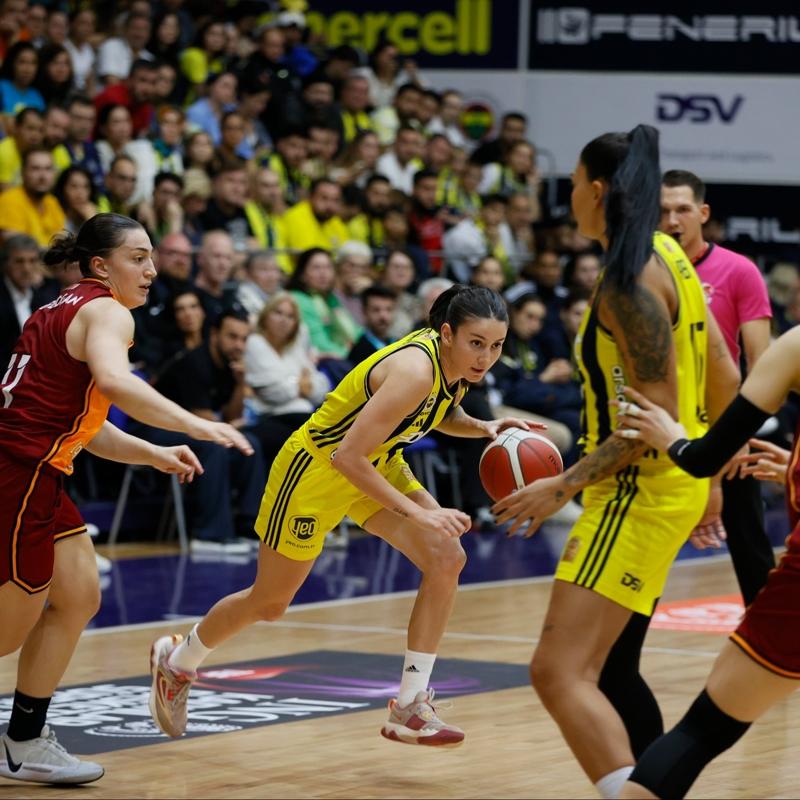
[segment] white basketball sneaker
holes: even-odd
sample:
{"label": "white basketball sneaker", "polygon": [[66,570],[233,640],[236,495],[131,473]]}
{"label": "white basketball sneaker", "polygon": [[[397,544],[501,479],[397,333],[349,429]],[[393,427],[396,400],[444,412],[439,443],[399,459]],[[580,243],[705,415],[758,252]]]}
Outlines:
{"label": "white basketball sneaker", "polygon": [[14,780],[53,784],[81,784],[96,781],[104,775],[103,767],[93,762],[80,760],[67,752],[63,746],[58,743],[55,733],[45,724],[39,737],[28,741],[16,742],[4,734],[0,739],[2,743],[2,753],[0,757],[0,776]]}

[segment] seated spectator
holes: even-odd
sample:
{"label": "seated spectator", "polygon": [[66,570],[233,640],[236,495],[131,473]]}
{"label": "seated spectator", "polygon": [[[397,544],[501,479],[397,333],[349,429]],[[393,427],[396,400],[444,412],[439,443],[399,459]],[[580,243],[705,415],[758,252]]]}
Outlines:
{"label": "seated spectator", "polygon": [[217,74],[223,72],[226,66],[226,39],[224,21],[216,19],[209,19],[197,32],[193,46],[186,48],[180,53],[179,60],[181,74],[188,88],[188,102],[192,102],[199,96],[203,95],[203,89],[210,74]]}
{"label": "seated spectator", "polygon": [[130,216],[133,212],[133,198],[136,191],[137,175],[137,167],[133,159],[127,155],[122,154],[115,157],[111,163],[105,178],[105,193],[99,197],[97,205],[100,212],[112,212]]}
{"label": "seated spectator", "polygon": [[383,246],[375,250],[375,259],[377,263],[385,263],[387,257],[393,250],[400,250],[406,253],[412,260],[415,272],[414,283],[427,278],[431,272],[429,259],[425,250],[410,241],[410,227],[407,214],[402,206],[392,206],[387,210],[383,219],[384,235]]}
{"label": "seated spectator", "polygon": [[166,234],[182,232],[184,225],[184,212],[180,201],[183,189],[183,180],[180,176],[166,172],[162,172],[156,175],[151,203],[145,202],[140,203],[136,211],[136,218],[145,227],[152,242],[157,245]]}
{"label": "seated spectator", "polygon": [[289,206],[297,204],[306,196],[310,183],[309,178],[302,173],[302,166],[307,157],[308,143],[305,130],[286,128],[273,135],[276,150],[259,164],[268,168],[278,175],[285,203]]}
{"label": "seated spectator", "polygon": [[338,135],[337,139],[341,141],[341,129],[338,109],[335,103],[335,92],[333,83],[317,72],[309,75],[302,81],[302,88],[301,92],[293,91],[284,96],[280,112],[281,125],[288,127],[307,130],[312,123],[334,129]]}
{"label": "seated spectator", "polygon": [[366,288],[361,294],[362,308],[362,316],[364,320],[364,331],[351,350],[348,356],[348,361],[354,366],[394,341],[389,332],[393,323],[397,297],[392,290],[380,285],[376,285]]}
{"label": "seated spectator", "polygon": [[787,314],[787,310],[800,291],[800,269],[797,264],[789,262],[779,262],[774,264],[767,274],[765,278],[773,314],[773,335],[777,336],[781,335],[796,324],[796,320],[790,318]]}
{"label": "seated spectator", "polygon": [[485,255],[473,269],[470,282],[473,285],[485,287],[502,294],[505,283],[505,277],[502,263],[494,255]]}
{"label": "seated spectator", "polygon": [[244,140],[245,132],[245,121],[237,109],[223,113],[220,124],[221,135],[220,140],[211,163],[212,175],[224,168],[237,167],[245,168],[245,160],[240,148]]}
{"label": "seated spectator", "polygon": [[312,120],[308,126],[308,158],[303,166],[303,170],[312,180],[322,177],[328,177],[332,168],[334,158],[339,149],[340,134],[337,128],[331,124],[324,121]]}
{"label": "seated spectator", "polygon": [[447,211],[449,224],[455,224],[463,218],[468,217],[476,219],[482,205],[480,196],[477,191],[482,175],[482,167],[466,161],[464,152],[456,151],[453,157],[453,161],[450,169],[439,177],[437,192],[437,202]]}
{"label": "seated spectator", "polygon": [[[191,510],[192,550],[196,552],[232,553],[249,551],[249,545],[237,541],[237,533],[252,538],[252,524],[257,515],[266,477],[266,471],[259,442],[252,433],[242,430],[255,451],[252,457],[246,457],[234,448],[229,449],[213,443],[194,440],[184,435],[134,423],[131,430],[148,441],[167,446],[188,444],[203,464],[204,470],[189,486],[187,494]],[[244,409],[244,352],[250,328],[244,312],[230,309],[213,324],[208,341],[176,358],[165,367],[155,384],[158,391],[191,412],[206,419],[218,419],[233,423],[241,419]]]}
{"label": "seated spectator", "polygon": [[68,17],[65,11],[60,10],[57,8],[53,8],[48,15],[45,32],[45,37],[47,41],[55,44],[62,45],[65,43],[68,31]]}
{"label": "seated spectator", "polygon": [[68,37],[64,44],[70,55],[73,73],[73,85],[76,90],[93,94],[95,78],[95,70],[96,54],[91,42],[95,34],[96,22],[95,12],[90,8],[79,8],[71,13]]}
{"label": "seated spectator", "polygon": [[288,427],[287,437],[318,407],[331,387],[327,377],[316,368],[308,343],[301,326],[300,313],[296,300],[288,293],[279,291],[270,298],[259,314],[255,330],[248,339],[245,355],[245,377],[254,394],[253,406],[259,414],[269,416],[273,419],[287,415],[297,416]]}
{"label": "seated spectator", "polygon": [[186,353],[199,347],[206,341],[207,335],[206,317],[198,293],[187,286],[170,297],[165,311],[162,360],[155,378],[156,382],[163,371],[170,369],[170,361],[176,357],[181,357]]}
{"label": "seated spectator", "polygon": [[276,27],[284,34],[285,60],[292,71],[301,77],[309,76],[318,66],[318,60],[310,48],[303,44],[306,32],[306,21],[305,16],[302,12],[290,10],[280,11],[275,20]]}
{"label": "seated spectator", "polygon": [[454,148],[466,149],[470,145],[462,130],[461,119],[464,104],[462,95],[459,91],[451,89],[441,93],[441,104],[439,114],[429,123],[428,128],[429,134],[444,134]]}
{"label": "seated spectator", "polygon": [[286,275],[277,262],[274,254],[266,250],[262,250],[249,253],[245,262],[245,270],[246,278],[239,283],[237,290],[237,301],[247,310],[252,326],[256,323],[257,319],[263,308],[273,295],[281,290]]}
{"label": "seated spectator", "polygon": [[412,331],[415,323],[421,316],[421,307],[419,299],[410,290],[416,279],[414,265],[408,254],[401,250],[394,250],[389,253],[378,284],[392,291],[395,297],[395,307],[392,321],[388,333],[392,341],[396,341]]}
{"label": "seated spectator", "polygon": [[356,322],[360,325],[364,325],[362,296],[365,289],[374,284],[374,278],[372,271],[372,252],[368,246],[362,242],[350,240],[344,243],[336,255],[335,263],[336,267],[336,273],[335,294]]}
{"label": "seated spectator", "polygon": [[359,70],[360,74],[364,75],[368,83],[369,97],[369,104],[376,109],[391,106],[399,87],[410,83],[419,85],[421,81],[415,62],[410,59],[405,59],[401,66],[396,45],[383,37],[375,46],[369,56],[368,67]]}
{"label": "seated spectator", "polygon": [[527,131],[527,118],[523,113],[513,111],[504,114],[501,120],[499,133],[496,138],[482,143],[471,155],[471,160],[482,166],[492,163],[503,163],[511,146],[526,139]]}
{"label": "seated spectator", "polygon": [[235,286],[229,285],[235,264],[235,252],[233,242],[229,234],[221,230],[211,230],[203,236],[197,259],[198,271],[194,282],[208,319],[212,326],[231,303],[235,295]]}
{"label": "seated spectator", "polygon": [[573,288],[565,299],[560,314],[560,319],[562,328],[561,349],[553,348],[552,356],[572,360],[575,341],[582,321],[590,305],[591,290],[583,288]]}
{"label": "seated spectator", "polygon": [[535,148],[529,142],[521,141],[513,144],[509,147],[504,162],[487,164],[484,168],[482,179],[478,189],[480,194],[499,194],[507,198],[514,194],[525,194],[531,199],[534,222],[541,218],[541,209],[539,201],[540,177],[536,164]]}
{"label": "seated spectator", "polygon": [[248,160],[260,156],[263,152],[271,150],[273,145],[272,138],[262,120],[272,96],[270,89],[269,77],[265,75],[261,77],[244,75],[240,77],[239,88],[239,95],[240,99],[238,110],[244,121],[244,138],[239,148],[239,153]]}
{"label": "seated spectator", "polygon": [[112,163],[118,157],[124,155],[132,161],[135,167],[136,178],[130,198],[131,204],[136,204],[151,197],[156,173],[156,160],[154,151],[149,141],[141,139],[133,139],[131,117],[127,108],[121,105],[110,104],[103,107],[98,116],[98,130],[101,138],[95,142],[104,172],[109,173]]}
{"label": "seated spectator", "polygon": [[320,359],[344,360],[360,334],[360,329],[334,293],[335,271],[329,251],[315,246],[299,254],[295,270],[287,283],[287,288],[298,303],[302,320],[308,330],[311,344],[317,351]]}
{"label": "seated spectator", "polygon": [[518,284],[505,293],[509,307],[509,330],[503,346],[503,353],[491,372],[501,405],[525,411],[536,420],[547,424],[548,428],[543,433],[555,443],[567,462],[571,463],[578,457],[574,445],[580,434],[581,393],[579,383],[575,380],[572,363],[564,358],[550,359],[539,336],[544,324],[546,313],[545,305],[532,290],[530,285]]}
{"label": "seated spectator", "polygon": [[109,37],[99,46],[96,65],[97,74],[102,84],[106,86],[124,81],[130,74],[133,63],[138,60],[153,60],[153,55],[145,49],[151,34],[151,21],[148,13],[130,12],[125,19],[121,37]]}
{"label": "seated spectator", "polygon": [[175,106],[169,105],[163,105],[156,114],[157,134],[152,143],[157,167],[159,172],[165,172],[180,176],[184,171],[182,144],[185,125],[185,117],[182,110]]}
{"label": "seated spectator", "polygon": [[416,118],[422,131],[427,138],[433,135],[429,129],[429,125],[439,114],[441,107],[441,97],[439,93],[433,89],[429,88],[425,88],[422,92],[421,101],[416,113]]}
{"label": "seated spectator", "polygon": [[66,139],[62,145],[56,147],[53,154],[56,167],[60,172],[71,165],[84,167],[91,175],[95,191],[103,191],[105,171],[94,143],[91,139],[96,120],[96,113],[93,102],[87,97],[82,95],[74,95],[67,104],[69,120]]}
{"label": "seated spectator", "polygon": [[429,170],[423,169],[414,174],[411,207],[408,217],[411,241],[426,252],[432,271],[437,274],[442,271],[444,260],[442,256],[443,248],[444,227],[443,212],[436,199],[437,191],[437,175]]}
{"label": "seated spectator", "polygon": [[159,14],[154,20],[152,26],[152,35],[147,47],[148,51],[153,54],[154,58],[163,63],[169,63],[175,66],[178,62],[178,58],[181,51],[180,40],[181,28],[179,15],[173,11],[167,10]]}
{"label": "seated spectator", "polygon": [[[57,148],[64,145],[67,136],[69,124],[69,115],[64,109],[57,105],[53,104],[48,107],[45,113],[44,124],[44,128],[43,145],[50,150],[55,162],[55,152]],[[56,165],[57,171],[60,171],[57,164]]]}
{"label": "seated spectator", "polygon": [[50,43],[42,47],[38,52],[39,62],[34,86],[41,94],[46,106],[63,101],[72,89],[73,85],[73,71],[69,51],[61,44]]}
{"label": "seated spectator", "polygon": [[507,280],[514,279],[510,271],[508,254],[504,248],[500,228],[505,219],[506,199],[501,195],[491,195],[485,198],[477,219],[465,218],[445,233],[442,241],[447,275],[462,283],[468,283],[473,270],[484,257],[492,255],[502,264]]}
{"label": "seated spectator", "polygon": [[214,154],[214,146],[210,135],[204,131],[198,130],[189,134],[186,139],[184,164],[186,169],[199,169],[210,175],[210,169]]}
{"label": "seated spectator", "polygon": [[244,210],[256,240],[262,249],[274,251],[277,263],[288,275],[292,269],[292,262],[285,250],[286,246],[283,219],[286,208],[278,175],[266,167],[261,167],[253,176],[251,186],[251,198],[245,203]]}
{"label": "seated spectator", "polygon": [[499,228],[500,240],[508,258],[507,268],[508,270],[507,279],[516,280],[520,274],[527,270],[535,256],[536,249],[533,231],[533,225],[535,221],[534,204],[526,193],[513,193],[508,197],[505,212],[505,222],[501,222]]}
{"label": "seated spectator", "polygon": [[345,148],[330,170],[330,177],[343,186],[353,184],[364,190],[367,186],[372,177],[376,176],[377,162],[381,154],[380,145],[376,134],[370,130],[364,130],[359,132]]}
{"label": "seated spectator", "polygon": [[406,83],[397,88],[392,105],[378,108],[373,112],[372,117],[373,128],[378,135],[380,143],[384,147],[391,145],[396,139],[402,127],[410,127],[422,133],[418,118],[419,109],[422,103],[423,93],[419,86],[414,83]]}
{"label": "seated spectator", "polygon": [[429,327],[429,316],[431,308],[436,299],[445,291],[453,286],[453,281],[443,277],[432,277],[423,281],[419,286],[417,290],[417,297],[419,302],[420,316],[412,327],[412,330]]}
{"label": "seated spectator", "polygon": [[373,126],[369,115],[367,111],[370,105],[369,84],[366,77],[357,73],[353,73],[344,80],[339,94],[340,122],[342,134],[342,141],[346,144],[350,144],[361,131],[373,131]]}
{"label": "seated spectator", "polygon": [[53,191],[65,215],[65,226],[68,231],[76,233],[82,224],[97,213],[97,197],[91,174],[83,166],[71,165],[59,175]]}
{"label": "seated spectator", "polygon": [[0,191],[20,185],[22,181],[22,157],[29,149],[42,147],[44,134],[44,118],[41,112],[33,108],[24,108],[16,115],[13,134],[0,141]]}
{"label": "seated spectator", "polygon": [[18,41],[9,48],[0,67],[0,114],[8,119],[17,116],[24,108],[34,108],[43,113],[46,106],[41,94],[34,86],[39,60],[37,50],[30,42]]}
{"label": "seated spectator", "polygon": [[254,233],[245,210],[248,188],[248,180],[244,162],[223,166],[215,175],[212,182],[212,196],[199,220],[204,231],[223,230],[230,235],[236,248],[242,250],[246,249],[249,239],[254,239]]}
{"label": "seated spectator", "polygon": [[387,178],[379,174],[374,174],[368,180],[360,202],[359,212],[348,223],[348,228],[351,238],[367,245],[373,250],[379,249],[384,244],[384,230],[383,219],[391,204],[391,186]]}
{"label": "seated spectator", "polygon": [[219,145],[221,138],[221,120],[224,113],[235,109],[237,88],[237,78],[232,72],[211,73],[206,82],[207,94],[189,106],[186,112],[186,119],[189,125],[204,131],[210,136],[214,146]]}
{"label": "seated spectator", "polygon": [[338,184],[326,177],[313,182],[308,200],[301,201],[289,209],[283,217],[284,240],[287,248],[295,252],[305,251],[311,248],[319,248],[330,251],[336,251],[349,238],[347,228],[339,215],[341,200],[341,190]]}
{"label": "seated spectator", "polygon": [[396,139],[392,142],[391,146],[378,160],[376,166],[377,172],[385,176],[394,188],[406,195],[411,195],[413,190],[414,175],[424,167],[421,160],[424,144],[423,135],[415,128],[405,125],[398,130]]}
{"label": "seated spectator", "polygon": [[564,271],[563,283],[570,290],[579,289],[591,292],[595,287],[602,269],[602,262],[599,256],[593,252],[583,252],[575,255]]}
{"label": "seated spectator", "polygon": [[23,326],[34,310],[55,299],[59,292],[59,285],[53,279],[45,280],[41,264],[38,243],[28,235],[16,234],[6,240],[2,253],[2,280],[0,280],[0,362],[4,371]]}
{"label": "seated spectator", "polygon": [[42,148],[31,148],[24,154],[22,165],[22,186],[8,189],[0,194],[0,228],[3,238],[7,238],[14,233],[23,233],[33,238],[41,247],[45,247],[53,236],[65,227],[65,215],[58,201],[52,192],[55,182],[55,173],[52,156],[49,150]]}
{"label": "seated spectator", "polygon": [[564,301],[569,291],[562,285],[563,266],[559,254],[549,249],[541,249],[531,265],[527,276],[533,280],[537,296],[545,303],[547,314],[541,334],[542,339],[549,340],[560,327],[559,315]]}

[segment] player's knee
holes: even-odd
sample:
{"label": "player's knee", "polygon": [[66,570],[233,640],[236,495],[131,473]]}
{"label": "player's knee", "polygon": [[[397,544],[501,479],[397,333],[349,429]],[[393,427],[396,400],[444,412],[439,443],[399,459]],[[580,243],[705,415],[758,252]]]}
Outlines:
{"label": "player's knee", "polygon": [[255,615],[258,620],[270,622],[276,621],[283,617],[288,606],[288,602],[273,600],[267,601],[257,601],[254,607]]}
{"label": "player's knee", "polygon": [[532,686],[546,707],[550,707],[555,699],[563,693],[564,665],[559,663],[558,659],[553,658],[547,651],[537,648],[529,665],[529,675]]}
{"label": "player's knee", "polygon": [[457,538],[443,536],[437,544],[433,546],[428,554],[427,563],[423,564],[423,572],[427,575],[440,577],[444,579],[457,579],[466,564],[466,553]]}

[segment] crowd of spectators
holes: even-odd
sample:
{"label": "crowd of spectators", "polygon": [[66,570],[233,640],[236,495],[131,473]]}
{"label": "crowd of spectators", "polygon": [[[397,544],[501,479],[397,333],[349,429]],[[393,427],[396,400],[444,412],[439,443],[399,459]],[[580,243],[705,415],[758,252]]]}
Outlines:
{"label": "crowd of spectators", "polygon": [[[272,458],[293,428],[302,423],[352,365],[425,323],[427,307],[450,282],[475,283],[506,293],[512,323],[501,359],[488,378],[468,395],[471,413],[488,415],[508,406],[544,420],[568,463],[576,457],[581,394],[569,352],[602,264],[595,250],[547,206],[525,113],[510,110],[499,119],[494,137],[471,141],[460,124],[464,100],[457,90],[435,85],[390,42],[381,39],[370,53],[346,45],[331,47],[308,33],[303,14],[265,0],[219,6],[182,0],[130,0],[124,3],[65,6],[50,1],[0,0],[0,234],[5,252],[0,294],[0,359],[4,363],[26,317],[77,278],[73,269],[45,275],[37,253],[62,227],[73,231],[96,212],[115,211],[137,218],[151,235],[159,273],[145,306],[137,310],[131,365],[166,394],[196,413],[232,421],[246,429],[258,453],[249,466],[234,455],[201,453],[207,473],[194,490],[195,538],[232,542],[242,517],[251,517]],[[772,273],[777,322],[788,327],[800,318],[800,280],[793,264]],[[475,477],[477,453],[472,445],[459,447],[468,513],[489,503]],[[146,429],[140,433],[161,442],[165,434]]]}

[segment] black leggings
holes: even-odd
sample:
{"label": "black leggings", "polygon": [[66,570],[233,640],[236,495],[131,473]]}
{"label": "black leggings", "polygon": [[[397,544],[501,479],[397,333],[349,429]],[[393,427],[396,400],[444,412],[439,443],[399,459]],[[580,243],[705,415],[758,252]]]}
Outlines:
{"label": "black leggings", "polygon": [[623,720],[629,737],[632,751],[636,761],[653,741],[663,734],[663,720],[655,697],[639,671],[641,652],[650,620],[650,616],[634,613],[612,648],[601,673],[598,685]]}

